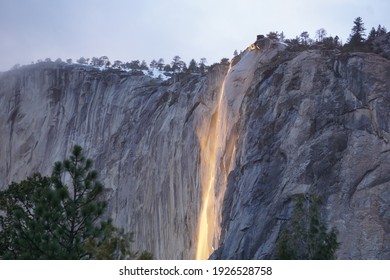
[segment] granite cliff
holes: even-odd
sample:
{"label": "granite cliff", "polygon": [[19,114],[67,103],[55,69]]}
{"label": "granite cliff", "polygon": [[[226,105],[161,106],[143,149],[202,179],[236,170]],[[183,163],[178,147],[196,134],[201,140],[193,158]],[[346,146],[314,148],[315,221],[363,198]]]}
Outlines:
{"label": "granite cliff", "polygon": [[170,83],[143,76],[117,72],[101,71],[88,67],[48,64],[30,66],[2,74],[0,79],[1,141],[0,156],[3,160],[0,169],[2,189],[11,181],[18,181],[37,171],[49,175],[54,162],[68,156],[72,146],[77,143],[83,147],[88,157],[93,159],[95,168],[99,171],[101,180],[107,188],[107,198],[110,202],[108,211],[115,224],[135,233],[135,249],[152,251],[156,258],[178,259],[193,258],[200,196],[198,173],[199,154],[197,150],[198,142],[194,128],[194,113],[201,102],[212,103],[211,99],[225,73],[225,69],[217,69],[205,77],[178,77]]}
{"label": "granite cliff", "polygon": [[106,196],[110,203],[108,213],[117,225],[135,233],[135,249],[151,251],[157,259],[191,259],[195,257],[198,223],[202,205],[202,153],[198,132],[200,127],[211,137],[223,80],[225,85],[225,99],[228,123],[218,157],[217,174],[227,179],[218,178],[215,209],[222,209],[217,246],[211,258],[246,259],[272,258],[280,229],[291,213],[291,199],[295,194],[314,193],[322,197],[321,215],[329,225],[338,228],[340,245],[337,255],[339,259],[390,259],[390,115],[390,61],[375,53],[341,53],[337,51],[310,50],[301,52],[289,52],[280,44],[269,43],[258,49],[248,50],[234,59],[231,70],[225,65],[214,66],[206,75],[180,75],[167,81],[115,71],[101,71],[87,67],[49,63],[28,66],[0,74],[0,159],[0,188],[4,188],[12,181],[18,181],[37,171],[49,175],[53,163],[66,157],[74,144],[81,144],[94,163],[107,190]]}
{"label": "granite cliff", "polygon": [[342,53],[313,50],[296,54],[291,58],[286,53],[273,63],[257,69],[251,87],[247,92],[240,109],[240,124],[235,167],[229,178],[222,213],[222,226],[221,247],[214,253],[213,258],[254,259],[272,258],[281,227],[291,215],[292,197],[297,194],[315,193],[325,201],[321,212],[328,225],[338,228],[340,245],[336,256],[341,259],[390,259],[390,253],[390,154],[389,133],[390,61],[378,55],[365,53]]}

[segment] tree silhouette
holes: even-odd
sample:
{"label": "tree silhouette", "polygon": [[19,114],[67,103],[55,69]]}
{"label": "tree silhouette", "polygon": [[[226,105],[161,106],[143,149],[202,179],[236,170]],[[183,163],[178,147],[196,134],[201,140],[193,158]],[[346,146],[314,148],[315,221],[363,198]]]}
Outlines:
{"label": "tree silhouette", "polygon": [[354,21],[354,25],[347,44],[350,49],[353,50],[359,50],[363,47],[365,40],[364,38],[365,34],[364,32],[365,30],[362,18],[361,17],[357,17]]}
{"label": "tree silhouette", "polygon": [[295,206],[293,210],[292,216],[285,228],[280,235],[277,243],[276,258],[279,259],[293,259],[297,260],[304,259],[335,259],[335,254],[339,244],[337,241],[337,234],[336,229],[332,229],[328,232],[327,228],[324,222],[321,221],[318,207],[321,201],[318,197],[309,195],[302,195],[295,198]]}
{"label": "tree silhouette", "polygon": [[325,37],[327,34],[326,30],[323,28],[321,28],[316,31],[316,35],[318,42],[322,42]]}
{"label": "tree silhouette", "polygon": [[301,41],[303,45],[307,45],[308,44],[309,34],[307,31],[305,31],[301,33],[300,38],[301,36]]}
{"label": "tree silhouette", "polygon": [[133,235],[126,234],[113,226],[110,220],[104,220],[102,216],[107,204],[103,198],[104,186],[97,180],[98,172],[92,169],[92,161],[84,157],[81,147],[76,145],[73,149],[70,157],[62,162],[55,163],[51,177],[43,177],[38,173],[19,183],[12,183],[7,190],[0,192],[0,209],[6,213],[0,216],[0,259],[76,259],[113,258],[130,258],[136,256],[130,250],[130,243]]}
{"label": "tree silhouette", "polygon": [[188,67],[189,72],[194,73],[198,72],[199,69],[195,60],[196,59],[191,59],[191,60]]}

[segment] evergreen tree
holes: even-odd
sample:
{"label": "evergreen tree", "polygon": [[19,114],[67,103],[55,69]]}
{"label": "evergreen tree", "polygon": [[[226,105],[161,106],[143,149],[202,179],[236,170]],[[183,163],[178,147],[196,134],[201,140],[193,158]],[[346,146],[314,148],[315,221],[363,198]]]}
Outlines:
{"label": "evergreen tree", "polygon": [[377,36],[377,32],[373,26],[368,36],[367,40],[368,42],[372,42]]}
{"label": "evergreen tree", "polygon": [[278,259],[290,259],[299,260],[304,259],[311,260],[315,259],[320,260],[331,259],[335,259],[335,254],[339,244],[337,241],[337,231],[333,228],[328,232],[326,225],[320,220],[319,205],[321,201],[318,197],[313,196],[304,195],[297,197],[291,219],[290,219],[288,224],[279,237],[277,244],[276,257]]}
{"label": "evergreen tree", "polygon": [[365,34],[364,32],[365,30],[362,18],[361,17],[357,17],[354,21],[354,25],[352,29],[352,33],[351,33],[349,38],[348,45],[352,50],[359,50],[359,48],[363,47],[364,41],[365,41],[364,38]]}
{"label": "evergreen tree", "polygon": [[323,38],[322,44],[325,48],[330,50],[333,49],[340,47],[339,37],[337,36],[333,38],[332,36]]}
{"label": "evergreen tree", "polygon": [[80,57],[82,58],[79,58],[76,62],[80,64],[87,64],[87,59],[84,58],[84,57]]}
{"label": "evergreen tree", "polygon": [[164,59],[160,58],[157,63],[157,66],[160,71],[163,71],[164,69],[165,64]]}
{"label": "evergreen tree", "polygon": [[136,252],[131,251],[129,246],[134,240],[134,233],[125,233],[123,229],[118,229],[108,222],[103,228],[103,232],[101,240],[89,239],[84,248],[94,259],[99,260],[112,260],[137,259],[149,260],[154,257],[150,252],[144,251],[140,254]]}
{"label": "evergreen tree", "polygon": [[334,43],[335,47],[340,47],[341,45],[340,39],[339,36],[336,35],[334,38]]}
{"label": "evergreen tree", "polygon": [[59,200],[58,193],[54,194],[50,188],[51,182],[50,178],[41,176],[40,174],[35,174],[31,177],[29,177],[18,184],[13,182],[9,186],[7,190],[0,192],[0,210],[5,211],[5,215],[0,216],[0,258],[7,259],[52,259],[58,251],[60,247],[58,242],[50,242],[51,238],[51,232],[57,228],[48,220],[53,220],[60,219],[58,212],[56,211]]}
{"label": "evergreen tree", "polygon": [[308,45],[309,33],[307,31],[303,31],[305,32],[302,32],[300,36],[301,40],[301,43],[304,45]]}
{"label": "evergreen tree", "polygon": [[386,35],[385,34],[387,33],[387,29],[383,26],[383,27],[380,25],[378,25],[378,27],[376,31],[376,36]]}
{"label": "evergreen tree", "polygon": [[106,207],[106,203],[102,198],[104,187],[97,179],[98,173],[92,169],[92,161],[84,157],[81,146],[75,146],[70,157],[62,162],[55,163],[51,177],[43,177],[38,173],[19,183],[12,183],[7,190],[0,192],[0,210],[4,211],[5,215],[0,217],[0,258],[9,259],[82,259],[99,258],[104,255],[108,258],[135,257],[128,248],[130,240],[124,233],[113,226],[110,221],[102,221],[102,214]]}
{"label": "evergreen tree", "polygon": [[177,72],[181,72],[183,67],[183,63],[180,56],[176,55],[177,56],[174,56],[172,61],[171,63],[171,67],[172,71]]}
{"label": "evergreen tree", "polygon": [[149,69],[145,60],[143,60],[140,65],[140,69],[143,70],[149,70]]}
{"label": "evergreen tree", "polygon": [[189,72],[194,73],[198,72],[199,69],[195,60],[196,59],[192,59],[189,64],[188,68]]}
{"label": "evergreen tree", "polygon": [[268,37],[266,38],[278,40],[279,39],[279,35],[277,31],[273,32],[269,32],[266,36]]}
{"label": "evergreen tree", "polygon": [[286,39],[285,42],[288,46],[287,50],[288,49],[290,51],[301,51],[307,48],[301,44],[301,41],[299,37],[297,35],[295,39]]}
{"label": "evergreen tree", "polygon": [[227,58],[222,58],[220,62],[220,64],[227,65],[231,64],[230,63],[229,59]]}
{"label": "evergreen tree", "polygon": [[115,60],[113,64],[112,65],[113,68],[120,69],[122,68],[122,63],[123,65],[122,61],[118,60]]}
{"label": "evergreen tree", "polygon": [[92,57],[90,64],[90,65],[94,66],[98,66],[99,64],[99,58],[95,57]]}
{"label": "evergreen tree", "polygon": [[165,72],[172,72],[173,71],[170,65],[168,64],[166,64],[163,69]]}
{"label": "evergreen tree", "polygon": [[104,66],[109,67],[111,64],[109,58],[106,56],[101,56],[98,60],[98,65],[96,66]]}
{"label": "evergreen tree", "polygon": [[140,61],[138,60],[133,60],[133,61],[126,63],[128,69],[137,70],[139,70],[141,66],[140,65]]}
{"label": "evergreen tree", "polygon": [[186,63],[183,61],[181,61],[180,66],[180,72],[188,72],[188,69]]}
{"label": "evergreen tree", "polygon": [[206,64],[207,62],[206,58],[201,58],[199,64],[199,70],[202,75],[206,72],[207,68]]}
{"label": "evergreen tree", "polygon": [[[101,232],[103,223],[96,223],[106,207],[106,202],[99,199],[103,191],[103,186],[97,179],[98,173],[92,169],[92,161],[84,157],[81,147],[76,145],[73,149],[72,154],[69,159],[55,163],[52,176],[53,190],[61,194],[59,207],[58,211],[62,219],[58,221],[60,226],[57,239],[61,240],[63,253],[67,258],[74,259],[79,259],[87,256],[87,252],[85,252],[84,247],[85,243],[91,238],[98,238]],[[68,176],[70,177],[70,188],[62,179]]]}
{"label": "evergreen tree", "polygon": [[152,71],[158,67],[158,64],[156,60],[154,59],[150,62],[149,66]]}

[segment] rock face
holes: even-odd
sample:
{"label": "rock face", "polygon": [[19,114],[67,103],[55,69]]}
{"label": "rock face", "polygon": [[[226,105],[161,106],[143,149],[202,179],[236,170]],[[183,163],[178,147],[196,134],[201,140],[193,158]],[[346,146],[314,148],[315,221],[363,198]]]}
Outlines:
{"label": "rock face", "polygon": [[126,73],[114,72],[103,72],[86,67],[46,64],[39,64],[4,73],[0,77],[0,128],[1,132],[0,149],[0,178],[1,188],[5,188],[11,181],[19,181],[38,171],[44,174],[50,174],[55,161],[62,160],[68,156],[74,144],[82,145],[88,157],[93,159],[95,168],[99,171],[101,180],[108,189],[109,214],[117,225],[135,233],[135,249],[152,251],[156,259],[186,259],[194,257],[196,228],[200,204],[200,189],[198,176],[199,160],[199,146],[195,129],[196,125],[195,112],[201,103],[213,104],[212,98],[219,89],[226,72],[226,67],[217,67],[206,76],[176,77],[174,82],[168,83],[145,76],[132,76]]}
{"label": "rock face", "polygon": [[[315,193],[323,199],[321,214],[329,226],[338,228],[340,247],[336,255],[341,259],[390,259],[390,114],[390,61],[376,54],[359,53],[345,54],[315,50],[298,53],[290,53],[271,45],[252,54],[255,60],[236,62],[240,69],[252,69],[248,77],[229,75],[226,79],[230,84],[227,102],[237,109],[238,115],[233,113],[235,137],[234,166],[229,175],[223,203],[220,245],[211,257],[227,259],[272,259],[279,231],[291,214],[291,196],[302,193]],[[184,75],[165,82],[145,76],[132,76],[126,73],[107,71],[103,72],[86,67],[48,64],[30,66],[0,74],[0,159],[0,188],[4,188],[12,181],[18,181],[37,171],[49,175],[54,161],[65,159],[74,144],[80,144],[93,160],[103,182],[108,189],[109,214],[117,225],[135,233],[135,249],[151,251],[157,259],[191,259],[195,256],[197,224],[201,205],[200,166],[200,148],[196,130],[206,120],[211,118],[215,111],[219,92],[228,69],[222,65],[214,67],[206,76]],[[239,102],[234,98],[235,88],[240,88]]]}
{"label": "rock face", "polygon": [[218,247],[221,234],[220,230],[223,199],[226,188],[228,175],[234,167],[237,140],[240,135],[237,130],[240,118],[240,107],[248,89],[253,79],[255,71],[259,65],[263,65],[267,64],[278,55],[281,51],[285,49],[285,45],[266,39],[262,39],[269,43],[263,46],[262,51],[253,51],[257,48],[250,47],[239,56],[234,59],[224,80],[223,85],[217,99],[215,110],[211,117],[207,110],[205,114],[201,109],[197,112],[202,125],[197,129],[201,150],[200,163],[200,174],[202,189],[202,208],[199,220],[199,233],[197,241],[197,259],[207,259],[214,249]]}
{"label": "rock face", "polygon": [[300,193],[315,193],[325,201],[321,212],[329,227],[335,226],[339,232],[338,239],[341,243],[336,256],[341,259],[390,259],[390,124],[389,108],[390,104],[390,61],[374,54],[359,53],[349,54],[337,54],[332,52],[306,51],[291,58],[287,52],[275,61],[259,67],[241,107],[241,117],[235,169],[230,175],[223,208],[221,245],[212,258],[245,259],[264,259],[272,258],[281,226],[291,215],[291,197]]}

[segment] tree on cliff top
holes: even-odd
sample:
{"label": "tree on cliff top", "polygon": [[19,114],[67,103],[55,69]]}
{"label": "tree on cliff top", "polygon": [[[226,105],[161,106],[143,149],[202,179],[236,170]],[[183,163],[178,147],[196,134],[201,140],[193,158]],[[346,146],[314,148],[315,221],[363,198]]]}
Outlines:
{"label": "tree on cliff top", "polygon": [[365,34],[364,32],[365,30],[362,18],[361,17],[357,17],[354,21],[354,25],[347,44],[347,47],[352,50],[360,50],[364,45],[365,40],[364,38]]}
{"label": "tree on cliff top", "polygon": [[276,251],[276,258],[279,259],[302,260],[312,260],[316,259],[318,260],[335,259],[335,254],[339,244],[337,240],[337,233],[335,228],[333,228],[328,232],[326,225],[320,221],[320,216],[318,207],[321,202],[319,198],[315,196],[303,196],[303,195],[296,198],[294,210],[286,228],[282,232],[278,239]]}
{"label": "tree on cliff top", "polygon": [[5,215],[0,216],[0,258],[9,259],[88,259],[103,258],[107,259],[128,258],[133,258],[137,255],[132,253],[129,246],[132,241],[132,235],[127,234],[113,226],[110,220],[103,220],[102,215],[106,207],[106,203],[103,199],[104,186],[97,180],[98,173],[92,169],[92,160],[84,158],[81,146],[75,146],[70,157],[62,162],[55,163],[51,177],[43,177],[38,173],[19,183],[12,183],[7,190],[0,192],[0,210],[4,211]]}

